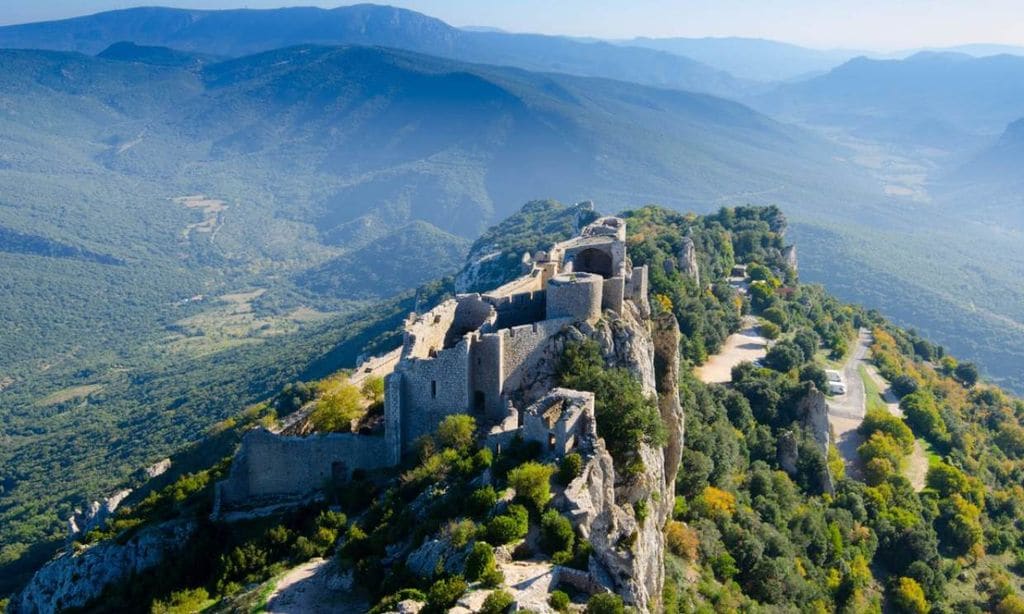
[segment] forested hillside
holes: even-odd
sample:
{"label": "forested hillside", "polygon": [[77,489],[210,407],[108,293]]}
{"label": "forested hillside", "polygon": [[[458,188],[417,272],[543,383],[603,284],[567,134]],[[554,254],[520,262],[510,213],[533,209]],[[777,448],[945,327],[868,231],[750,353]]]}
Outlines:
{"label": "forested hillside", "polygon": [[[782,256],[788,223],[777,208],[739,207],[700,217],[651,207],[626,212],[631,257],[651,270],[651,303],[656,312],[673,314],[683,331],[680,399],[686,414],[686,439],[672,519],[664,526],[666,582],[661,600],[667,612],[763,608],[775,611],[1014,612],[1021,608],[1024,501],[1020,486],[1024,469],[1024,402],[978,380],[977,370],[919,336],[893,326],[877,313],[837,301],[819,287],[800,284]],[[471,443],[471,426],[453,421],[438,432],[422,454],[393,475],[367,476],[330,494],[326,502],[260,521],[204,524],[175,561],[105,594],[103,606],[112,611],[145,611],[151,606],[251,608],[269,593],[276,573],[315,556],[331,555],[341,570],[353,570],[359,588],[348,597],[381,612],[407,598],[440,612],[467,591],[487,591],[506,582],[494,557],[494,547],[518,542],[532,528],[540,538],[514,550],[534,561],[551,560],[570,567],[585,567],[590,545],[547,503],[580,469],[568,460],[556,468],[532,462],[537,450],[517,446],[495,457]],[[900,398],[903,417],[870,408],[862,425],[857,478],[851,478],[833,446],[823,453],[803,412],[809,392],[824,385],[826,367],[849,354],[859,327],[872,332],[871,359]],[[586,344],[567,347],[560,370],[563,385],[597,391],[599,431],[613,451],[626,449],[636,431],[611,427],[645,406],[634,381],[622,370],[608,369]],[[119,512],[109,530],[86,537],[90,543],[133,534],[150,523],[208,515],[212,484],[226,465],[207,461],[209,469],[191,474]],[[735,368],[731,385],[703,384],[690,369],[715,352],[745,312],[758,315],[777,339],[761,367],[746,363]],[[559,237],[560,225],[580,212],[536,203],[503,224],[506,245],[523,245]],[[388,563],[387,545],[431,539],[471,554],[458,563],[424,573]],[[286,394],[255,406],[224,428],[222,454],[242,430],[287,410],[298,390],[327,390],[337,379],[314,382],[290,387]],[[928,448],[930,458],[925,485],[916,489],[904,475],[905,458],[916,439]],[[703,285],[674,265],[686,238],[696,244]],[[734,263],[746,263],[754,281],[745,297],[725,282]],[[499,488],[474,486],[486,469]],[[793,441],[795,463],[781,453],[783,441]],[[505,488],[516,495],[509,506],[499,501]],[[642,435],[656,442],[656,425]],[[339,505],[343,513],[323,509],[326,504]],[[600,414],[602,403],[617,412]],[[581,599],[570,590],[565,599]]]}

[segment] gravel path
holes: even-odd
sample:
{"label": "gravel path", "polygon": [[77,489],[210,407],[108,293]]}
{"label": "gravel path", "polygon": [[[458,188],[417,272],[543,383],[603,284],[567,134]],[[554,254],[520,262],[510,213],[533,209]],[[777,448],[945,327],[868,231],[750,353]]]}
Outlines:
{"label": "gravel path", "polygon": [[765,356],[767,352],[767,341],[761,334],[756,318],[748,316],[743,319],[740,331],[729,336],[720,351],[716,355],[710,357],[706,363],[695,370],[698,379],[706,383],[727,383],[731,381],[731,372],[733,367],[743,362],[752,362]]}
{"label": "gravel path", "polygon": [[273,614],[357,614],[367,611],[369,604],[356,593],[337,586],[339,580],[329,561],[321,558],[316,558],[290,570],[283,575],[267,600],[266,613]]}

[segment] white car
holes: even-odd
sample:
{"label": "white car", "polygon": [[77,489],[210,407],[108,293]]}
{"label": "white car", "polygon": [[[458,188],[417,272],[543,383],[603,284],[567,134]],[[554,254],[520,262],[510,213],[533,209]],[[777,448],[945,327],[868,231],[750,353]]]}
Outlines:
{"label": "white car", "polygon": [[835,395],[845,395],[847,391],[846,385],[840,381],[829,381],[829,393]]}
{"label": "white car", "polygon": [[826,377],[829,382],[842,383],[842,378],[841,374],[837,371],[833,370],[825,370]]}

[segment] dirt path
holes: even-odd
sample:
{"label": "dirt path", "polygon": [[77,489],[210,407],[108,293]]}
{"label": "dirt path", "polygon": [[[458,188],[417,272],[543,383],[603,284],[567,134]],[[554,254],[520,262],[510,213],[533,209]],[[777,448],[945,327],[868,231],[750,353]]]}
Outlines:
{"label": "dirt path", "polygon": [[743,362],[752,362],[765,356],[767,352],[767,341],[761,334],[756,318],[748,316],[743,319],[741,330],[729,336],[719,353],[710,357],[706,363],[695,370],[698,379],[706,383],[727,383],[731,381],[731,372],[733,367]]}
{"label": "dirt path", "polygon": [[366,611],[369,605],[354,592],[337,586],[338,578],[329,560],[316,558],[290,570],[283,575],[272,593],[268,597],[265,611],[270,614],[356,614]]}
{"label": "dirt path", "polygon": [[[919,439],[915,439],[913,451],[906,458],[903,473],[916,491],[921,491],[925,486],[928,467],[928,458]],[[878,372],[874,364],[868,364],[865,369],[869,376],[876,385],[890,413],[903,418],[903,412],[899,405],[898,398],[891,389],[890,385]]]}

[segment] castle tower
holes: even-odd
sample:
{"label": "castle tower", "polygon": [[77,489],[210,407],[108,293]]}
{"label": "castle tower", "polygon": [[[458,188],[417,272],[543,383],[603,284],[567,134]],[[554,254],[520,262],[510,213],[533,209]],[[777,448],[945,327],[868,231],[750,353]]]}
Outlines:
{"label": "castle tower", "polygon": [[546,315],[548,319],[554,319],[570,317],[580,321],[594,322],[601,317],[601,309],[604,279],[601,275],[590,273],[568,273],[555,276],[548,281]]}

